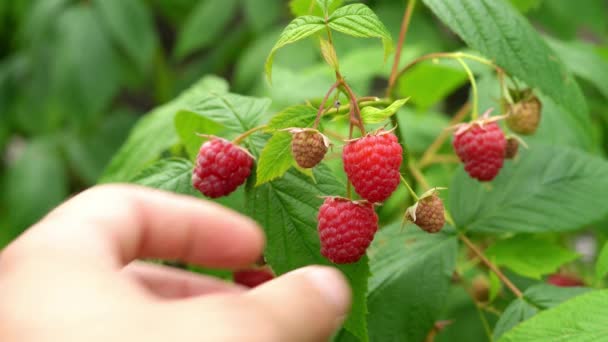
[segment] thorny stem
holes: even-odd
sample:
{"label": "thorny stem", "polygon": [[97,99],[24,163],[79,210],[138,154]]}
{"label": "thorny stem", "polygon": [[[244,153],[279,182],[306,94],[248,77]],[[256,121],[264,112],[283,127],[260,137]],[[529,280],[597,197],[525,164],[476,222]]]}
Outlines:
{"label": "thorny stem", "polygon": [[419,198],[416,193],[411,187],[405,178],[400,173],[400,177],[402,182],[406,187],[416,202],[420,199]]}
{"label": "thorny stem", "polygon": [[319,107],[315,121],[313,125],[314,130],[315,128],[316,130],[318,126],[325,107],[325,105],[329,97],[333,91],[343,82],[340,80],[338,80],[330,87],[323,99]]}
{"label": "thorny stem", "polygon": [[477,120],[478,116],[478,92],[475,77],[472,72],[468,66],[461,57],[456,59],[459,62],[465,71],[469,79],[471,85],[473,100],[473,105],[472,112],[471,116],[472,120]]}
{"label": "thorny stem", "polygon": [[396,48],[393,65],[386,92],[386,96],[390,97],[398,75],[398,69],[402,50],[408,30],[412,14],[416,4],[416,0],[409,0],[406,10],[403,17],[399,37],[398,42]]}
{"label": "thorny stem", "polygon": [[[449,130],[444,130],[427,149],[424,153],[420,160],[419,165],[420,169],[430,165],[436,153],[439,149],[449,137],[452,131]],[[449,128],[450,127],[462,121],[467,115],[471,108],[470,102],[466,102],[457,112],[451,120],[449,124]]]}
{"label": "thorny stem", "polygon": [[267,125],[262,125],[250,129],[246,131],[240,135],[235,138],[232,142],[233,144],[237,145],[239,144],[250,135],[267,127]]}
{"label": "thorny stem", "polygon": [[501,272],[499,268],[495,265],[488,259],[485,256],[474,243],[467,238],[463,233],[459,233],[458,236],[467,246],[487,267],[494,272],[497,276],[505,285],[508,288],[519,298],[523,298],[523,293]]}

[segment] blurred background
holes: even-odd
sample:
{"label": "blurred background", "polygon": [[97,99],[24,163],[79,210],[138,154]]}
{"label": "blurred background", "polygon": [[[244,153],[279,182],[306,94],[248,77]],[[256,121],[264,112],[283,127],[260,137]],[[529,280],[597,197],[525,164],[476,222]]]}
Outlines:
{"label": "blurred background", "polygon": [[[309,13],[311,0],[87,0],[0,0],[0,248],[65,198],[94,184],[138,117],[174,97],[202,76],[216,75],[229,81],[232,92],[272,98],[274,110],[322,96],[332,80],[333,74],[322,61],[315,40],[307,40],[281,50],[276,56],[272,88],[263,77],[264,60],[283,27],[296,15]],[[597,125],[593,134],[598,154],[604,154],[606,145],[604,137],[608,115],[608,3],[603,0],[503,0],[512,2],[547,38],[550,45],[580,79]],[[397,86],[400,95],[413,97],[404,115],[412,117],[412,154],[422,151],[467,97],[467,76],[454,66],[428,63],[413,69],[408,75],[408,83]],[[375,40],[357,40],[338,35],[336,45],[344,74],[360,95],[373,95],[385,85],[390,63],[383,63],[381,44]],[[404,50],[404,58],[410,59],[425,53],[460,49],[464,45],[421,5],[417,7]],[[375,10],[396,39],[406,1],[370,0],[365,2]],[[487,70],[474,69],[482,80]]]}

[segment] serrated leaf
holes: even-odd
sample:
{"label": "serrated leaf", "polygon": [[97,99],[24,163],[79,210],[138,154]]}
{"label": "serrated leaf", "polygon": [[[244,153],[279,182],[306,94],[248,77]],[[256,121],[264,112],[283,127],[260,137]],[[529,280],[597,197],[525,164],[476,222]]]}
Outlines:
{"label": "serrated leaf", "polygon": [[269,139],[261,153],[257,167],[256,180],[256,186],[266,183],[282,176],[289,170],[293,163],[293,157],[291,151],[291,145],[292,135],[287,132],[275,132],[270,140]]}
{"label": "serrated leaf", "polygon": [[583,294],[541,313],[522,323],[502,336],[499,342],[512,342],[563,341],[573,342],[584,341],[604,341],[608,335],[608,290],[600,290]]}
{"label": "serrated leaf", "polygon": [[192,172],[194,165],[189,160],[178,158],[165,159],[160,160],[141,171],[141,172],[130,181],[136,184],[177,193],[195,196],[198,194],[191,182]]}
{"label": "serrated leaf", "polygon": [[313,107],[304,105],[295,105],[287,108],[275,115],[270,121],[267,126],[267,130],[270,131],[278,130],[293,127],[301,127],[299,128],[307,127],[313,123],[317,114],[317,109]]}
{"label": "serrated leaf", "polygon": [[206,139],[197,134],[214,135],[221,136],[220,132],[224,129],[224,126],[216,122],[197,113],[186,111],[180,111],[175,115],[174,122],[175,128],[181,143],[185,148],[191,160],[195,159],[202,144]]}
{"label": "serrated leaf", "polygon": [[542,309],[548,309],[558,305],[567,300],[590,291],[593,289],[582,287],[560,287],[543,283],[541,283],[530,287],[524,292],[524,298],[531,304]]}
{"label": "serrated leaf", "polygon": [[[312,15],[322,17],[324,16],[322,9],[317,5],[316,0],[291,0],[289,3],[289,7],[294,17],[306,15]],[[330,5],[328,9],[329,14],[330,14],[343,4],[343,0],[332,0]]]}
{"label": "serrated leaf", "polygon": [[222,29],[226,26],[238,7],[236,0],[223,0],[220,6],[215,0],[205,0],[199,2],[187,18],[178,36],[175,51],[176,57],[180,59],[197,50],[209,46],[214,40],[220,36]]}
{"label": "serrated leaf", "polygon": [[[487,57],[494,60],[510,74],[522,80],[530,86],[538,89],[551,98],[561,107],[565,108],[565,114],[572,119],[572,129],[584,132],[590,132],[591,126],[588,108],[581,90],[575,80],[552,50],[548,46],[528,21],[509,4],[504,1],[484,0],[422,0],[426,5],[448,26],[465,41],[467,45],[477,50]],[[585,147],[590,148],[592,142],[591,137],[586,135]]]}
{"label": "serrated leaf", "polygon": [[299,41],[316,33],[325,28],[325,22],[323,18],[312,16],[300,16],[290,22],[290,23],[282,32],[267,58],[265,65],[265,70],[268,80],[271,81],[273,57],[277,50],[289,44]]}
{"label": "serrated leaf", "polygon": [[506,267],[518,274],[535,279],[540,279],[541,276],[555,272],[564,264],[576,259],[580,256],[573,252],[547,240],[537,238],[527,235],[519,235],[512,238],[499,241],[487,249],[485,253],[489,257],[498,265]]}
{"label": "serrated leaf", "polygon": [[338,70],[339,68],[338,60],[334,46],[331,44],[326,40],[321,38],[320,41],[320,46],[322,55],[324,59],[328,64],[331,67],[335,70]]}
{"label": "serrated leaf", "polygon": [[383,42],[385,60],[393,49],[391,35],[375,13],[368,7],[362,4],[351,4],[337,9],[329,18],[328,24],[331,29],[356,37],[371,38],[380,38]]}
{"label": "serrated leaf", "polygon": [[595,269],[595,277],[597,281],[599,281],[605,277],[608,273],[608,242],[606,242],[603,247],[597,258]]}
{"label": "serrated leaf", "polygon": [[373,275],[369,280],[368,305],[369,309],[368,321],[370,341],[423,341],[428,333],[439,318],[446,303],[452,275],[456,264],[457,241],[455,236],[443,232],[439,234],[428,234],[412,224],[402,228],[399,223],[384,228],[378,232],[368,253],[370,257],[370,269]]}
{"label": "serrated leaf", "polygon": [[494,339],[498,339],[505,333],[522,322],[534,316],[538,312],[537,308],[531,305],[524,299],[518,298],[512,302],[504,311],[500,317],[494,328],[493,337]]}
{"label": "serrated leaf", "polygon": [[514,7],[518,9],[520,12],[525,13],[538,8],[541,4],[543,0],[510,0]]}
{"label": "serrated leaf", "polygon": [[130,180],[145,166],[156,159],[164,151],[168,149],[179,141],[174,125],[174,115],[182,109],[187,109],[193,101],[206,95],[211,91],[220,93],[227,91],[228,85],[224,80],[216,77],[204,77],[198,82],[174,100],[153,110],[147,114],[139,121],[131,132],[128,139],[111,161],[100,180],[101,183],[110,182],[122,182]]}
{"label": "serrated leaf", "polygon": [[484,184],[470,178],[462,168],[455,175],[450,188],[450,211],[458,227],[469,230],[498,233],[513,232],[541,232],[574,230],[608,216],[608,207],[604,206],[603,197],[608,191],[608,163],[604,160],[570,148],[541,145],[532,145],[529,150],[521,150],[519,159],[507,162],[496,179],[492,183]]}
{"label": "serrated leaf", "polygon": [[265,228],[267,240],[265,256],[268,262],[279,275],[306,265],[316,264],[329,265],[339,268],[349,280],[353,293],[353,299],[351,311],[345,323],[346,328],[363,341],[367,340],[366,318],[367,310],[366,302],[367,280],[369,273],[367,257],[363,257],[360,261],[354,264],[342,265],[331,264],[320,253],[320,243],[316,228],[317,224],[316,218],[318,209],[324,200],[318,196],[339,195],[344,194],[344,186],[337,181],[329,169],[322,164],[313,170],[317,182],[314,182],[308,177],[293,169],[285,174],[284,177],[258,187],[250,188],[248,192],[248,213],[257,220],[260,225]]}
{"label": "serrated leaf", "polygon": [[147,71],[153,62],[154,54],[157,47],[157,42],[152,15],[144,3],[140,0],[95,0],[94,5],[96,6],[104,24],[112,36],[118,46],[125,51],[136,67],[142,72]]}
{"label": "serrated leaf", "polygon": [[365,107],[361,109],[361,115],[364,123],[369,124],[374,124],[383,122],[389,118],[397,112],[410,98],[406,98],[404,99],[400,99],[395,101],[387,107],[383,109],[381,109],[371,106]]}
{"label": "serrated leaf", "polygon": [[257,126],[268,109],[271,103],[270,99],[264,98],[257,98],[228,93],[212,93],[193,103],[189,110],[199,114],[225,126],[228,131],[239,134]]}

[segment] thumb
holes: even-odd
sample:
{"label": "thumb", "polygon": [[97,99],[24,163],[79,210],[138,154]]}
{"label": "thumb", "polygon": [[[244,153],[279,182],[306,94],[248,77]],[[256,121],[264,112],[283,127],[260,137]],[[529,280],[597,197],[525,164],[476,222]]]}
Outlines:
{"label": "thumb", "polygon": [[274,331],[279,341],[326,341],[340,325],[350,306],[350,288],[341,272],[332,267],[311,266],[294,271],[259,286],[243,295],[247,301],[251,301],[254,307],[258,307],[258,315],[263,315],[269,325],[275,326],[269,330]]}

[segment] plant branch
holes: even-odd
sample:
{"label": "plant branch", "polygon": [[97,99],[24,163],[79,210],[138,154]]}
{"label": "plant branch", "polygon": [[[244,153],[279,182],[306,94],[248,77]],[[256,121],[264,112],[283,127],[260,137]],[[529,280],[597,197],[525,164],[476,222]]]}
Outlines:
{"label": "plant branch", "polygon": [[411,187],[405,178],[400,173],[400,177],[402,182],[406,187],[416,202],[420,199],[419,198],[416,193]]}
{"label": "plant branch", "polygon": [[267,125],[262,125],[250,129],[246,131],[240,135],[235,138],[232,142],[233,144],[237,145],[239,144],[250,135],[267,127]]}
{"label": "plant branch", "polygon": [[472,72],[466,63],[462,58],[455,59],[459,62],[465,71],[469,79],[472,91],[473,102],[472,115],[471,113],[472,120],[477,120],[478,116],[478,109],[479,111],[478,104],[478,93],[476,81],[474,76]]}
{"label": "plant branch", "polygon": [[[419,163],[419,167],[423,168],[430,165],[436,153],[439,149],[449,137],[451,134],[450,130],[447,129],[443,131],[427,149],[424,153]],[[470,102],[466,102],[457,112],[451,120],[448,127],[450,127],[462,121],[466,116],[470,110],[471,106]]]}
{"label": "plant branch", "polygon": [[396,48],[392,70],[390,75],[388,84],[386,92],[386,96],[389,97],[391,96],[398,74],[398,69],[402,50],[408,30],[412,14],[416,4],[416,0],[409,0],[402,20],[400,32]]}
{"label": "plant branch", "polygon": [[409,163],[409,168],[412,175],[417,182],[423,187],[424,191],[426,191],[430,189],[431,188],[429,184],[419,168],[412,162]]}
{"label": "plant branch", "polygon": [[497,276],[505,285],[508,288],[519,298],[523,298],[523,293],[501,272],[499,268],[495,265],[488,259],[485,256],[474,243],[467,238],[464,234],[460,233],[459,232],[458,236],[477,257],[493,272],[497,275]]}
{"label": "plant branch", "polygon": [[315,128],[316,130],[318,126],[325,107],[325,105],[331,94],[341,83],[343,81],[339,80],[338,80],[330,87],[323,99],[319,107],[315,121],[313,125],[314,130]]}
{"label": "plant branch", "polygon": [[346,81],[342,79],[341,82],[342,87],[350,99],[350,102],[352,107],[351,123],[354,123],[360,130],[362,135],[366,135],[366,132],[361,115],[359,105],[356,96]]}

